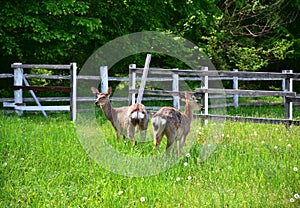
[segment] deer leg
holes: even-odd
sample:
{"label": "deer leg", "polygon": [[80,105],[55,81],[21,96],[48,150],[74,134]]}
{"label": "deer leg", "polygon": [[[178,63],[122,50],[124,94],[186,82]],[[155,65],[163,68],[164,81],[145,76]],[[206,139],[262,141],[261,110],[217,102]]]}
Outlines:
{"label": "deer leg", "polygon": [[158,149],[159,149],[160,145],[160,144],[162,140],[163,135],[156,134],[155,139],[154,137],[155,141],[155,148]]}
{"label": "deer leg", "polygon": [[134,133],[135,129],[133,125],[129,125],[128,130],[128,135],[131,141],[132,141],[132,145],[135,146],[136,144],[136,142],[134,138]]}
{"label": "deer leg", "polygon": [[140,137],[142,138],[142,142],[145,142],[147,133],[147,130],[141,130],[140,128]]}
{"label": "deer leg", "polygon": [[179,141],[175,140],[174,144],[177,155],[178,157],[180,154],[180,144],[178,147],[178,142]]}
{"label": "deer leg", "polygon": [[140,138],[143,143],[145,142],[146,138],[147,128],[144,128],[144,124],[143,121],[144,123],[143,119],[139,124],[138,128],[140,133]]}
{"label": "deer leg", "polygon": [[180,140],[180,143],[178,151],[178,154],[179,156],[180,152],[183,148],[185,144],[186,138],[186,136],[182,136]]}
{"label": "deer leg", "polygon": [[172,136],[168,137],[166,149],[166,153],[169,154],[170,154],[171,148],[172,148],[172,144],[173,144],[175,140],[175,136]]}
{"label": "deer leg", "polygon": [[[114,125],[112,125],[115,131],[116,139],[117,143],[121,135],[121,131]],[[113,123],[112,122],[112,124],[113,124]]]}

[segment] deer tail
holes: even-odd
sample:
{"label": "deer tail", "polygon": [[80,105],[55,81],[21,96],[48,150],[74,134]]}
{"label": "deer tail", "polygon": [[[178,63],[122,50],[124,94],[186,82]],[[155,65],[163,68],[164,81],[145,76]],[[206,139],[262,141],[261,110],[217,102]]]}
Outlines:
{"label": "deer tail", "polygon": [[161,117],[153,117],[152,120],[152,125],[154,130],[156,134],[161,135],[164,130],[166,126],[167,120]]}
{"label": "deer tail", "polygon": [[145,117],[145,116],[144,112],[140,112],[136,111],[131,114],[131,118],[134,119],[138,120],[146,118]]}
{"label": "deer tail", "polygon": [[135,104],[131,106],[130,109],[131,113],[130,114],[131,119],[136,120],[141,120],[146,118],[147,114],[145,107],[141,104]]}

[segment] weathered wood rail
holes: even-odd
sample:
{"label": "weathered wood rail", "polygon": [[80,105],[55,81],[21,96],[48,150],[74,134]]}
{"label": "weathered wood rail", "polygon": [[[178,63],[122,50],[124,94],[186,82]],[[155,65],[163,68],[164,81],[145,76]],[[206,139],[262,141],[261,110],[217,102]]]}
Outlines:
{"label": "weathered wood rail", "polygon": [[[202,99],[202,104],[204,105],[204,109],[201,115],[197,115],[205,119],[223,120],[246,121],[269,123],[283,123],[299,125],[299,121],[294,121],[292,116],[293,102],[299,102],[300,98],[296,96],[296,92],[293,91],[293,80],[300,80],[300,73],[295,73],[291,70],[285,70],[281,73],[267,72],[248,72],[226,71],[208,71],[207,67],[202,70],[186,70],[170,69],[168,70],[164,69],[150,68],[149,72],[150,74],[175,76],[174,74],[185,77],[186,76],[198,76],[201,81],[201,86],[193,93],[197,96]],[[236,117],[212,115],[209,115],[208,107],[209,94],[226,95],[243,95],[256,97],[257,96],[281,96],[284,98],[285,112],[285,119],[254,118]],[[234,85],[237,89],[220,89],[207,87],[209,86],[209,80],[220,79],[221,81],[223,77],[234,80],[242,79],[257,80],[282,80],[283,91],[259,90],[238,90],[235,83]],[[145,90],[144,93],[152,95],[177,96],[181,93],[175,90],[170,91],[160,90]],[[130,68],[129,73],[135,74],[128,77],[136,77],[136,74],[142,74],[142,68]],[[129,98],[137,92],[130,84]],[[159,77],[155,80],[159,81]]]}
{"label": "weathered wood rail", "polygon": [[[71,63],[68,65],[56,65],[34,64],[29,64],[15,63],[10,66],[14,71],[13,77],[14,79],[14,84],[12,87],[14,91],[14,98],[12,103],[5,102],[5,99],[2,99],[4,107],[13,107],[15,111],[18,115],[22,115],[24,111],[41,111],[45,117],[48,117],[45,111],[70,111],[70,119],[75,122],[76,118],[76,103],[77,75],[77,63]],[[40,76],[36,75],[24,75],[24,69],[38,69],[61,70],[68,70],[71,74],[68,76],[62,76],[58,75],[50,77],[53,79],[61,79],[68,78],[70,81],[70,87],[60,86],[31,86],[27,80],[28,77],[33,78],[50,78],[49,74]],[[69,100],[71,105],[42,106],[39,98],[35,95],[35,91],[50,91],[69,92],[70,96]],[[28,90],[32,96],[34,101],[36,102],[37,106],[27,106],[24,102],[23,94],[23,90]],[[8,74],[2,74],[1,78],[9,78],[12,76]]]}
{"label": "weathered wood rail", "polygon": [[[173,106],[180,109],[178,81],[199,81],[199,87],[193,93],[201,99],[205,107],[201,115],[195,115],[204,119],[220,120],[245,121],[268,123],[283,123],[299,125],[299,121],[294,121],[292,115],[293,103],[300,102],[300,99],[293,90],[293,81],[300,81],[300,73],[294,73],[290,70],[286,70],[281,73],[267,72],[238,72],[237,70],[231,71],[209,71],[206,67],[201,70],[162,69],[156,68],[149,68],[149,74],[154,75],[147,78],[147,82],[172,82],[172,90],[151,90],[147,89],[147,83],[143,94],[155,96],[153,97],[144,97],[142,101],[154,100],[173,100]],[[14,107],[16,111],[20,113],[24,110],[36,110],[40,111],[51,110],[65,110],[72,111],[72,106],[76,106],[76,101],[93,101],[95,97],[76,97],[76,88],[73,84],[77,79],[86,80],[99,80],[103,92],[108,86],[108,82],[118,81],[119,82],[128,82],[129,89],[129,93],[128,97],[112,97],[112,101],[126,101],[133,102],[138,92],[136,88],[136,82],[141,81],[141,76],[143,73],[143,68],[138,68],[133,63],[129,67],[129,77],[120,77],[108,76],[108,67],[104,66],[100,67],[99,71],[100,75],[96,76],[92,75],[88,76],[77,76],[72,64],[68,65],[35,65],[13,64],[14,74],[0,74],[0,78],[14,78],[14,84],[13,88],[15,93],[15,98],[0,98],[0,102],[10,101],[14,101],[13,105],[8,103],[8,107]],[[286,115],[284,119],[254,118],[250,118],[214,115],[209,115],[209,108],[214,106],[208,104],[210,98],[228,97],[229,96],[234,98],[234,104],[219,105],[219,107],[232,106],[238,106],[238,96],[250,97],[263,96],[279,96],[284,98],[284,102]],[[248,81],[257,80],[276,80],[282,82],[282,90],[275,91],[263,90],[242,90],[238,89],[238,80]],[[46,90],[65,91],[70,92],[70,97],[30,98],[22,98],[18,93],[23,90]],[[51,86],[31,86],[25,83],[27,78],[30,79],[38,78],[51,79],[60,79],[71,80],[72,86],[68,87],[61,86],[54,88]],[[45,75],[29,74],[23,73],[23,70],[28,68],[39,68],[71,70],[71,75]],[[23,102],[37,101],[35,100],[52,102],[61,101],[70,101],[70,106],[62,106],[57,108],[50,106],[21,106]],[[208,87],[210,82],[217,80],[233,80],[233,89],[221,89]],[[76,118],[76,111],[74,111],[73,118]],[[23,79],[17,81],[16,76]],[[18,71],[22,68],[22,74]]]}

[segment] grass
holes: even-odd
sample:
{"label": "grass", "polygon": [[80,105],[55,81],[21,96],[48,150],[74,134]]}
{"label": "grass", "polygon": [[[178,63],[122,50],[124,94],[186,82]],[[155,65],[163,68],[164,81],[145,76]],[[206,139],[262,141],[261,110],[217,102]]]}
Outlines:
{"label": "grass", "polygon": [[[227,108],[227,112],[225,112],[229,115],[240,116],[244,116],[262,118],[274,118],[285,119],[285,111],[284,106],[280,105],[275,105],[277,106],[255,106],[241,107],[235,108],[233,107]],[[300,112],[298,108],[299,107],[294,107],[293,110],[293,120],[300,120]]]}
{"label": "grass", "polygon": [[[3,207],[299,207],[300,201],[297,194],[300,194],[299,176],[300,168],[300,127],[294,125],[290,130],[282,125],[276,125],[226,122],[221,130],[213,144],[215,148],[210,157],[204,159],[201,150],[211,142],[210,137],[218,125],[211,121],[206,128],[198,128],[197,135],[188,155],[184,154],[182,160],[167,170],[151,176],[137,177],[119,175],[109,171],[90,158],[83,147],[74,123],[68,121],[70,115],[64,114],[52,114],[49,119],[45,119],[40,115],[26,115],[22,117],[0,114],[0,199]],[[99,127],[107,137],[108,144],[127,155],[138,156],[156,155],[163,152],[165,142],[159,152],[152,151],[154,142],[150,141],[143,145],[139,144],[136,148],[132,148],[130,143],[122,140],[117,143],[114,138],[112,129],[107,121],[102,119]],[[252,114],[252,109],[239,113],[244,114]]]}

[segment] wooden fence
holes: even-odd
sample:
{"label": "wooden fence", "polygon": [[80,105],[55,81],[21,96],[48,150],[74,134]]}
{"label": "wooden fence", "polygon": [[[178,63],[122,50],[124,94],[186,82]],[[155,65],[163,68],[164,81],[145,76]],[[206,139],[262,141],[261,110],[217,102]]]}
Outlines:
{"label": "wooden fence", "polygon": [[[300,99],[293,90],[293,80],[300,80],[300,73],[295,73],[291,70],[285,70],[281,73],[269,72],[238,72],[237,70],[231,71],[209,71],[207,67],[204,66],[202,70],[189,70],[167,69],[149,68],[149,75],[157,75],[157,77],[151,77],[147,78],[147,81],[163,82],[168,81],[172,82],[172,90],[145,90],[144,93],[148,95],[153,95],[156,97],[148,97],[143,100],[173,100],[173,106],[180,109],[179,96],[179,81],[200,81],[201,85],[196,91],[192,93],[202,99],[202,103],[204,104],[204,111],[199,115],[195,115],[204,119],[220,120],[243,121],[280,124],[281,123],[299,125],[300,121],[293,120],[292,110],[293,108],[293,102],[300,102]],[[238,98],[241,96],[250,97],[273,96],[279,96],[283,97],[285,109],[285,119],[254,118],[248,117],[209,115],[207,110],[211,107],[215,107],[238,106]],[[104,66],[100,72],[101,76],[101,89],[105,90],[108,86],[108,81],[129,81],[129,95],[128,99],[130,104],[134,103],[136,98],[135,98],[138,91],[136,88],[136,82],[142,79],[137,77],[143,73],[143,68],[138,68],[133,64],[129,66],[129,80],[125,79],[119,80],[115,77],[109,77],[108,72]],[[282,91],[268,90],[238,90],[238,80],[249,81],[253,80],[257,81],[276,80],[282,82]],[[209,88],[209,82],[214,81],[215,80],[233,80],[233,89],[225,89]],[[227,96],[233,97],[233,104],[230,104],[215,106],[208,104],[210,98],[223,97],[229,97]],[[161,76],[163,75],[169,75],[168,78]],[[166,98],[158,97],[156,96],[166,96]],[[116,99],[120,101],[124,99]]]}
{"label": "wooden fence", "polygon": [[[76,86],[77,67],[77,63],[72,63],[68,65],[45,65],[29,64],[15,63],[10,66],[14,69],[13,79],[14,77],[14,86],[13,84],[14,96],[13,103],[7,102],[8,101],[13,101],[10,99],[2,99],[4,107],[13,107],[15,111],[18,115],[22,115],[24,111],[41,111],[46,118],[47,116],[46,111],[70,111],[70,119],[75,122],[76,118],[76,92],[77,84]],[[54,75],[50,76],[48,75],[44,75],[24,74],[24,69],[38,69],[61,70],[69,70],[71,74],[67,77],[70,81],[70,87],[60,86],[31,86],[26,78],[42,78],[61,79],[65,79],[66,77],[59,75]],[[34,91],[49,91],[70,92],[70,96],[68,100],[70,101],[70,105],[43,106],[40,104],[41,99],[36,96]],[[23,94],[23,90],[28,90],[32,96],[34,101],[36,102],[37,106],[26,106],[24,102]],[[2,74],[0,77],[3,78],[9,78],[11,74]]]}
{"label": "wooden fence", "polygon": [[[275,73],[253,72],[249,72],[247,75],[243,72],[238,72],[238,69],[234,69],[232,70],[238,74],[243,74],[240,76],[235,76],[229,72],[228,74],[220,74],[220,76],[215,76],[217,74],[213,73],[213,76],[208,76],[208,81],[232,81],[232,90],[239,90],[239,81],[281,81],[281,91],[287,91],[288,83],[286,85],[286,79],[281,75],[286,73],[293,74],[292,70],[283,70],[282,73]],[[136,73],[137,70],[144,70],[141,68],[136,68],[136,64],[130,64],[129,67],[129,77],[118,77],[108,76],[107,66],[100,67],[101,90],[106,91],[107,87],[105,83],[109,81],[128,82],[131,89],[135,89],[136,83],[137,81],[141,81],[141,77],[137,77],[137,74],[141,74],[141,71]],[[255,98],[253,97],[269,96],[261,93],[257,93],[250,93],[252,92],[244,93],[248,91],[237,93],[229,93],[230,91],[228,89],[227,93],[219,93],[221,94],[211,93],[209,94],[209,98],[232,98],[232,102],[228,102],[221,105],[209,105],[209,108],[222,107],[237,107],[241,105],[247,105],[247,103],[241,103],[238,98],[244,97],[249,98],[247,97]],[[156,81],[160,82],[171,81],[172,83],[172,91],[174,92],[178,91],[178,85],[179,81],[197,81],[202,82],[203,78],[199,76],[179,77],[179,75],[195,75],[195,73],[188,73],[188,70],[183,70],[186,72],[182,73],[179,71],[170,75],[170,73],[163,72],[163,74],[168,74],[171,76],[167,78],[157,77],[148,77],[146,81]],[[179,109],[179,102],[178,97],[174,96],[171,98],[174,102],[173,106]],[[129,105],[133,99],[135,94],[131,94],[133,97],[129,98]],[[274,93],[270,93],[270,96],[278,96],[275,90]],[[151,68],[151,71],[156,70],[167,70],[165,69]],[[128,98],[114,98],[117,100],[123,100]],[[170,100],[170,98],[158,98],[164,100]],[[251,75],[256,74],[255,77]],[[284,105],[285,100],[284,98],[283,103]],[[212,75],[209,71],[209,75]],[[298,80],[295,77],[294,80]],[[146,98],[148,100],[152,98]],[[173,70],[178,70],[176,69],[170,69]],[[156,74],[161,72],[158,71]]]}
{"label": "wooden fence", "polygon": [[[300,98],[296,96],[296,92],[293,91],[293,80],[300,80],[300,73],[294,73],[290,70],[286,70],[281,73],[267,72],[238,72],[237,70],[231,71],[209,71],[206,66],[201,70],[187,70],[150,68],[149,74],[154,76],[147,77],[147,81],[162,82],[168,81],[172,83],[172,89],[168,90],[145,90],[143,94],[153,95],[156,97],[147,97],[143,98],[144,101],[149,100],[173,100],[173,106],[180,109],[179,94],[179,81],[199,81],[200,85],[193,93],[201,99],[204,105],[204,109],[201,115],[195,115],[204,119],[223,120],[246,121],[269,123],[286,123],[298,125],[300,121],[293,120],[292,114],[293,102],[300,102]],[[14,107],[16,111],[20,113],[24,110],[36,110],[40,111],[51,110],[70,110],[72,120],[76,120],[76,101],[93,101],[95,97],[76,97],[76,80],[80,79],[87,80],[100,80],[101,91],[106,91],[108,87],[108,82],[117,81],[128,82],[129,88],[129,96],[124,98],[112,97],[113,101],[129,101],[128,105],[135,102],[137,92],[136,83],[141,80],[140,76],[143,72],[143,68],[137,68],[134,63],[129,66],[129,77],[114,77],[108,75],[108,67],[102,65],[99,70],[99,76],[76,76],[76,62],[69,65],[31,65],[13,64],[14,74],[0,74],[0,78],[14,78],[14,99],[8,98],[0,98],[0,102],[4,102],[4,106],[10,107]],[[221,97],[233,97],[233,103],[226,103],[226,106],[239,106],[238,98],[242,96],[250,97],[263,96],[283,96],[286,114],[286,119],[249,118],[212,115],[208,114],[208,109],[221,106],[208,105],[209,99]],[[70,106],[55,107],[51,106],[40,106],[35,98],[22,98],[21,90],[51,90],[54,88],[48,87],[29,86],[28,81],[26,84],[26,78],[64,79],[71,79],[70,93],[70,97],[50,98],[38,98],[38,101],[70,101]],[[276,80],[282,82],[282,91],[256,90],[238,90],[238,81],[243,80],[249,81],[254,80]],[[61,68],[71,70],[71,75],[42,75],[24,74],[22,69],[31,68],[42,68],[55,69]],[[232,80],[233,89],[218,89],[209,87],[209,83],[216,80],[222,81],[225,80]],[[24,106],[17,104],[26,102],[36,100],[38,106]],[[60,87],[54,90],[66,90],[68,88]],[[4,101],[15,101],[11,104]],[[21,81],[15,77],[22,77]],[[22,81],[26,85],[22,86]]]}

